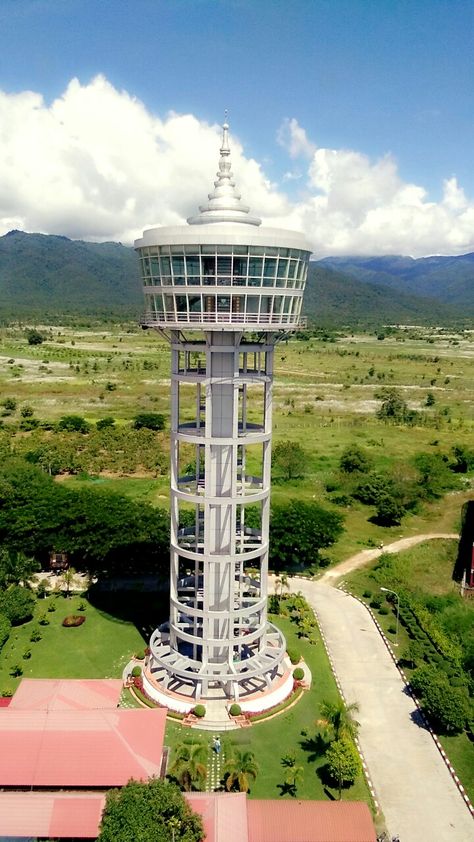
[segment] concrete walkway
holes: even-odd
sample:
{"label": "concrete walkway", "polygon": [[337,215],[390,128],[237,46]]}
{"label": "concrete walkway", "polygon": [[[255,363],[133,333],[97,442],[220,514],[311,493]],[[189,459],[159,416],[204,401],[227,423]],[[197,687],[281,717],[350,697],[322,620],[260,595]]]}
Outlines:
{"label": "concrete walkway", "polygon": [[352,597],[334,588],[326,581],[311,581],[297,578],[291,580],[291,591],[301,591],[316,613],[347,703],[357,701],[361,709],[357,717],[361,725],[359,737],[361,746],[389,832],[400,837],[400,842],[421,842],[426,839],[435,842],[471,842],[474,838],[474,822],[441,757],[428,731],[421,725],[415,704],[405,690],[404,684],[367,609]]}

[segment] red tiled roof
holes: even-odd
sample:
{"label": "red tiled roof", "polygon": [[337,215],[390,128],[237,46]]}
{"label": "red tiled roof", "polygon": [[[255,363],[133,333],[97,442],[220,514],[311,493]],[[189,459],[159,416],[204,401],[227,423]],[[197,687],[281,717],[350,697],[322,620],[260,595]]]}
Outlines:
{"label": "red tiled roof", "polygon": [[72,680],[58,679],[22,679],[22,680],[11,701],[11,706],[16,709],[30,710],[45,709],[72,709],[76,710],[89,709],[108,709],[117,708],[123,684],[120,679],[76,679]]}
{"label": "red tiled roof", "polygon": [[70,711],[72,710],[36,711],[16,710],[11,707],[0,711],[0,786],[44,786],[69,788],[80,787],[108,787],[124,785],[130,778],[143,779],[159,773],[166,716],[166,709],[100,710]]}
{"label": "red tiled roof", "polygon": [[247,802],[245,793],[186,793],[185,797],[192,809],[202,817],[206,842],[248,842],[247,825]]}
{"label": "red tiled roof", "polygon": [[376,842],[376,836],[369,809],[366,804],[357,802],[280,801],[274,800],[249,800],[247,804],[248,818],[248,842]]}
{"label": "red tiled roof", "polygon": [[105,795],[98,793],[4,792],[0,792],[0,833],[2,837],[43,837],[47,838],[62,837],[96,838],[105,801]]}

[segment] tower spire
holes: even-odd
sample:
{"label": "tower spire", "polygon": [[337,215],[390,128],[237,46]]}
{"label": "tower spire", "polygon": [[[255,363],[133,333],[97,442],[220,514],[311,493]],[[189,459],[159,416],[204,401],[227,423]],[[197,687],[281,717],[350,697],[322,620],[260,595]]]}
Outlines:
{"label": "tower spire", "polygon": [[253,225],[260,225],[262,219],[249,215],[249,207],[241,202],[241,195],[236,187],[231,169],[229,135],[229,126],[227,122],[227,110],[225,116],[225,121],[222,126],[222,138],[221,142],[217,178],[214,182],[214,190],[208,194],[208,203],[199,206],[200,213],[195,216],[188,218],[187,222],[191,225],[221,222],[238,222]]}

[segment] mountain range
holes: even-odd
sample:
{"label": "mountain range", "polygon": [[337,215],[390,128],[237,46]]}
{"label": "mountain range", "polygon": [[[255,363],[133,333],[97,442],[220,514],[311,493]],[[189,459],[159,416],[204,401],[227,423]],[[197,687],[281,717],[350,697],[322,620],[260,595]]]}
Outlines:
{"label": "mountain range", "polygon": [[[303,310],[310,322],[323,325],[435,322],[439,323],[463,320],[474,314],[474,253],[455,257],[430,257],[417,260],[402,256],[328,258],[310,263]],[[132,248],[115,242],[97,243],[71,240],[65,237],[12,231],[0,238],[0,314],[3,318],[87,315],[101,317],[138,318],[143,308],[143,302],[137,257]]]}

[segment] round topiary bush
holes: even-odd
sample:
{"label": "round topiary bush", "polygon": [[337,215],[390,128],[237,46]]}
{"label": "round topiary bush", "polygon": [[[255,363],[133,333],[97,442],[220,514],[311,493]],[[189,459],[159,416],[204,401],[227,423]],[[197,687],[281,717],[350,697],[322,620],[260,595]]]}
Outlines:
{"label": "round topiary bush", "polygon": [[65,617],[62,623],[63,627],[77,627],[82,625],[86,620],[86,616],[74,615],[70,615]]}
{"label": "round topiary bush", "polygon": [[362,593],[363,598],[368,599],[370,599],[372,596],[372,591],[368,590],[364,590],[363,595]]}
{"label": "round topiary bush", "polygon": [[131,675],[132,675],[133,678],[141,676],[142,672],[142,668],[138,665],[137,665],[133,667]]}
{"label": "round topiary bush", "polygon": [[380,608],[382,604],[382,600],[378,597],[374,597],[371,601],[370,603],[370,607],[374,609],[380,609]]}
{"label": "round topiary bush", "polygon": [[290,647],[287,649],[287,653],[292,665],[295,665],[299,663],[301,659],[301,655],[298,649],[294,647]]}
{"label": "round topiary bush", "polygon": [[195,706],[193,711],[194,715],[198,717],[198,718],[202,718],[205,716],[206,710],[205,706],[201,704],[199,704]]}
{"label": "round topiary bush", "polygon": [[389,611],[389,609],[385,606],[381,606],[378,613],[380,614],[378,615],[388,615]]}
{"label": "round topiary bush", "polygon": [[143,660],[145,657],[145,652],[142,650],[140,650],[135,653],[135,658],[139,660]]}
{"label": "round topiary bush", "polygon": [[302,681],[304,677],[304,671],[301,667],[297,667],[293,672],[293,678],[297,681]]}
{"label": "round topiary bush", "polygon": [[229,712],[231,716],[239,716],[241,713],[241,708],[239,704],[235,703],[233,703],[230,708]]}

